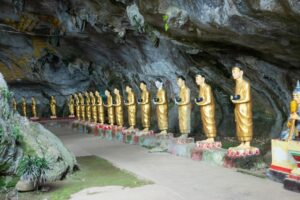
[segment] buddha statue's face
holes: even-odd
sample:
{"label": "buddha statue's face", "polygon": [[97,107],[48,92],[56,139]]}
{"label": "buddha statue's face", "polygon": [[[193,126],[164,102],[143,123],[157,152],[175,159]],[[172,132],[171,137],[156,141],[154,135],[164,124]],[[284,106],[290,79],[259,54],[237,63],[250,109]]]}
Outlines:
{"label": "buddha statue's face", "polygon": [[196,76],[196,81],[197,85],[201,85],[200,86],[204,84],[205,82],[205,78],[203,76],[199,75]]}
{"label": "buddha statue's face", "polygon": [[31,100],[34,101],[34,97],[31,97]]}
{"label": "buddha statue's face", "polygon": [[243,71],[238,68],[239,67],[234,67],[232,70],[232,75],[234,80],[235,80],[239,79],[243,77]]}
{"label": "buddha statue's face", "polygon": [[155,81],[155,86],[158,88],[162,88],[163,84],[163,83],[159,81]]}
{"label": "buddha statue's face", "polygon": [[185,84],[185,81],[183,79],[179,78],[177,78],[177,84],[180,88],[181,87]]}
{"label": "buddha statue's face", "polygon": [[293,93],[293,99],[298,103],[296,104],[300,104],[300,93]]}
{"label": "buddha statue's face", "polygon": [[131,92],[132,89],[130,88],[132,87],[126,86],[126,91],[127,93]]}
{"label": "buddha statue's face", "polygon": [[119,94],[119,90],[116,88],[115,87],[114,92],[117,96]]}
{"label": "buddha statue's face", "polygon": [[146,90],[146,85],[144,83],[140,83],[140,88],[142,91]]}
{"label": "buddha statue's face", "polygon": [[106,96],[110,96],[110,92],[107,90],[106,89],[105,94]]}

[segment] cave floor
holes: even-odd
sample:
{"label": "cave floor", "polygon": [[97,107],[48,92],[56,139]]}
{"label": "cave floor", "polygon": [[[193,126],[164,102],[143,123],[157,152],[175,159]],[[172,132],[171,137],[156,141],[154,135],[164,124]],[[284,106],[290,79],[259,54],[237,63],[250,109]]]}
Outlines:
{"label": "cave floor", "polygon": [[139,146],[124,144],[114,141],[101,140],[93,135],[84,134],[72,129],[66,125],[62,126],[47,124],[46,126],[61,139],[68,148],[73,151],[76,156],[97,156],[106,159],[114,165],[133,173],[139,178],[153,182],[155,184],[143,186],[126,191],[122,190],[107,192],[96,192],[87,196],[87,192],[74,195],[72,199],[128,199],[132,200],[137,199],[162,199],[183,200],[187,199],[191,200],[208,199],[236,199],[240,200],[253,199],[257,200],[280,199],[299,200],[299,194],[285,190],[281,183],[274,182],[268,179],[260,178],[236,172],[236,169],[229,169],[210,165],[209,163],[196,161],[186,158],[173,156],[167,153],[148,153],[148,150]]}

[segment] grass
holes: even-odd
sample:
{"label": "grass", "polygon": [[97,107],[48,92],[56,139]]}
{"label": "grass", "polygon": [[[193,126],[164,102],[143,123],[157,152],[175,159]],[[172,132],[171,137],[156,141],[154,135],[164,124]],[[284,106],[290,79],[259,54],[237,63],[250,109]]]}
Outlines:
{"label": "grass", "polygon": [[[129,187],[137,187],[142,186],[147,184],[151,184],[151,182],[139,179],[130,173],[123,170],[117,168],[107,161],[98,157],[94,156],[89,156],[85,157],[78,157],[77,160],[81,170],[67,177],[66,180],[49,184],[50,190],[47,192],[36,191],[27,193],[19,193],[19,200],[39,199],[58,200],[65,200],[70,198],[71,194],[78,192],[83,189],[91,187],[108,186],[115,185]],[[1,194],[0,197],[1,200]]]}

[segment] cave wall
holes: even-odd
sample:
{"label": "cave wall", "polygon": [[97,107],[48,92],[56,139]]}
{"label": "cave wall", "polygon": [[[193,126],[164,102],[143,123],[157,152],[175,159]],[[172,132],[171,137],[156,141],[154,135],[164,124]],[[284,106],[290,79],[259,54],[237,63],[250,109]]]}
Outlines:
{"label": "cave wall", "polygon": [[[16,98],[36,96],[38,105],[39,114],[45,116],[49,115],[48,99],[52,95],[56,95],[59,108],[59,115],[67,115],[66,100],[69,95],[79,91],[98,90],[103,94],[106,88],[119,87],[124,95],[125,84],[131,84],[135,92],[139,94],[138,85],[141,80],[147,81],[153,96],[155,92],[154,81],[158,76],[165,81],[170,101],[170,127],[173,132],[177,132],[177,110],[172,100],[178,91],[176,84],[176,76],[180,74],[187,78],[187,83],[192,92],[192,98],[196,98],[198,91],[193,77],[198,73],[202,73],[213,87],[217,108],[218,133],[223,136],[233,136],[235,132],[234,124],[233,107],[228,98],[233,93],[234,83],[231,77],[231,69],[235,64],[242,66],[246,77],[251,83],[254,105],[254,134],[257,136],[276,137],[283,127],[287,118],[288,108],[292,90],[300,76],[300,36],[300,1],[263,0],[249,1],[226,0],[196,1],[174,0],[139,0],[131,1],[103,0],[99,1],[59,0],[42,1],[10,0],[1,0],[0,13],[0,68]],[[193,134],[199,136],[202,131],[198,107],[193,106],[192,119]],[[155,116],[152,123],[156,129]]]}

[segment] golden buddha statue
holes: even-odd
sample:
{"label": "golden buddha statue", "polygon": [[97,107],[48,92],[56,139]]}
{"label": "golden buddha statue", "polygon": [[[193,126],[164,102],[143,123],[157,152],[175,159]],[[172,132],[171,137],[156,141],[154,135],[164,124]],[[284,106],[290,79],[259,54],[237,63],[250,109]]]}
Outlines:
{"label": "golden buddha statue", "polygon": [[[231,100],[234,105],[235,103],[235,108],[234,112],[235,114],[236,130],[238,140],[242,143],[237,147],[239,150],[239,148],[243,149],[250,148],[250,143],[252,139],[253,135],[252,109],[252,105],[251,90],[250,83],[243,78],[243,72],[240,68],[236,67],[235,66],[232,70],[232,75],[234,80],[236,81],[235,94],[234,96],[231,96]],[[235,148],[230,148],[234,150]]]}
{"label": "golden buddha statue", "polygon": [[140,88],[142,93],[141,94],[141,99],[138,100],[138,104],[142,105],[141,106],[141,115],[142,125],[144,129],[142,130],[145,132],[149,131],[151,120],[151,107],[150,94],[147,88],[147,85],[143,80],[140,84]]}
{"label": "golden buddha statue", "polygon": [[50,101],[50,108],[51,114],[50,118],[57,118],[56,113],[56,100],[54,96],[51,96]]}
{"label": "golden buddha statue", "polygon": [[175,98],[175,102],[178,106],[178,111],[179,127],[182,139],[183,138],[187,138],[191,130],[191,122],[190,118],[191,112],[190,91],[190,89],[186,86],[185,79],[183,76],[178,76],[177,81],[177,86],[178,84],[180,90],[179,93],[179,97],[177,97]]}
{"label": "golden buddha statue", "polygon": [[76,93],[72,96],[74,96],[75,103],[76,113],[76,118],[79,119],[81,118],[80,107],[80,100],[77,94]]}
{"label": "golden buddha statue", "polygon": [[123,100],[122,102],[122,97],[119,90],[115,88],[114,90],[115,98],[115,104],[114,102],[115,111],[116,123],[119,127],[123,127],[124,125],[123,108],[123,104],[122,106]]}
{"label": "golden buddha statue", "polygon": [[105,122],[105,112],[102,98],[99,93],[98,91],[95,92],[95,96],[97,99],[97,107],[98,117],[97,117],[99,121],[97,121],[101,124],[104,124]]}
{"label": "golden buddha statue", "polygon": [[38,117],[37,116],[36,105],[36,101],[34,97],[32,95],[31,99],[31,103],[32,113],[32,119],[37,119]]}
{"label": "golden buddha statue", "polygon": [[12,107],[14,112],[17,112],[17,102],[15,98],[15,96],[12,100]]}
{"label": "golden buddha statue", "polygon": [[137,108],[135,94],[133,92],[132,88],[130,86],[126,86],[127,100],[125,100],[125,106],[127,106],[128,117],[129,129],[134,129],[134,128],[136,124],[136,116]]}
{"label": "golden buddha statue", "polygon": [[158,127],[161,132],[159,133],[162,135],[167,135],[168,127],[168,101],[167,94],[164,88],[163,89],[163,84],[162,80],[158,79],[155,82],[155,84],[158,90],[156,94],[156,96],[153,100],[153,102],[156,106],[156,110]]}
{"label": "golden buddha statue", "polygon": [[98,116],[97,112],[97,109],[96,100],[93,92],[90,92],[91,105],[92,113],[92,118],[94,123],[97,123],[98,120],[97,117],[98,119],[97,114]]}
{"label": "golden buddha statue", "polygon": [[74,105],[75,104],[74,101],[73,97],[74,96],[70,95],[68,104],[69,110],[69,117],[74,117],[74,110],[75,112]]}
{"label": "golden buddha statue", "polygon": [[27,117],[27,105],[25,97],[23,95],[21,102],[22,100],[22,113],[24,117]]}
{"label": "golden buddha statue", "polygon": [[80,102],[81,116],[81,120],[84,121],[85,121],[85,100],[82,94],[80,92],[78,95]]}
{"label": "golden buddha statue", "polygon": [[300,136],[300,122],[299,124],[300,118],[300,82],[298,81],[297,80],[297,85],[294,91],[293,92],[293,99],[290,103],[290,116],[287,125],[289,129],[288,131],[288,135],[281,139],[283,139],[289,141],[293,140],[295,138]]}
{"label": "golden buddha statue", "polygon": [[91,119],[91,100],[88,92],[85,92],[85,100],[86,106],[85,104],[86,111],[86,115],[87,121],[89,121],[90,123]]}
{"label": "golden buddha statue", "polygon": [[217,132],[216,128],[215,115],[215,103],[214,98],[211,87],[205,82],[205,78],[201,75],[197,75],[196,78],[196,82],[199,87],[199,95],[197,99],[195,99],[195,103],[199,106],[200,106],[201,118],[204,133],[207,138],[208,139],[202,142],[204,142],[213,143],[216,136],[216,132]]}
{"label": "golden buddha statue", "polygon": [[115,121],[114,113],[113,100],[111,93],[108,89],[107,91],[106,89],[105,94],[107,97],[107,103],[106,105],[104,104],[105,107],[107,107],[108,121],[108,122],[110,125],[114,125]]}

